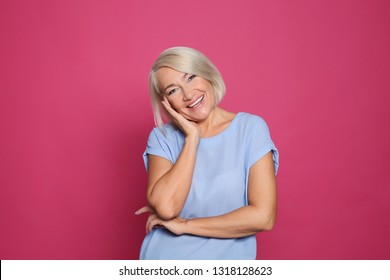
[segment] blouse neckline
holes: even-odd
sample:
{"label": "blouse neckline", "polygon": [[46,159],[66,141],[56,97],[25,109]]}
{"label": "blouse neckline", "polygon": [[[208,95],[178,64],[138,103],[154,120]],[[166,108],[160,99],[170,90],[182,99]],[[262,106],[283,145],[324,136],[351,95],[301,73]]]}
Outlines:
{"label": "blouse neckline", "polygon": [[219,133],[213,136],[208,137],[204,137],[200,138],[200,141],[203,142],[212,141],[216,139],[220,138],[226,135],[230,134],[230,133],[233,129],[237,121],[237,120],[241,114],[241,112],[240,112],[235,115],[235,116],[227,127]]}

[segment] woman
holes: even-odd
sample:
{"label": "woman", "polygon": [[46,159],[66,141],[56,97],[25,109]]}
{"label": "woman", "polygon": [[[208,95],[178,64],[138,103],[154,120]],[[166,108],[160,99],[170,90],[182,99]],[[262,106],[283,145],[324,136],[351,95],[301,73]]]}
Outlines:
{"label": "woman", "polygon": [[[136,214],[150,212],[146,227],[147,234],[141,248],[140,259],[256,259],[256,233],[265,230],[271,230],[275,222],[277,198],[275,174],[278,166],[278,152],[271,139],[266,123],[259,117],[245,113],[234,113],[226,111],[218,106],[225,92],[225,85],[216,67],[202,54],[194,49],[183,47],[175,47],[162,52],[152,67],[149,79],[150,93],[157,127],[151,131],[144,157],[145,165],[148,171],[148,186],[147,193],[148,205],[138,210]],[[160,108],[164,112],[170,123],[163,125]]]}

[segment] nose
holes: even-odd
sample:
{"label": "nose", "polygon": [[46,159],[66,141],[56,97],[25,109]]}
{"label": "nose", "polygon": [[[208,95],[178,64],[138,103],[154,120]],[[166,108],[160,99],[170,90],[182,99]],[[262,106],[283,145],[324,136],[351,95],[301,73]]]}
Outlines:
{"label": "nose", "polygon": [[183,98],[184,101],[188,101],[193,99],[194,95],[194,92],[189,88],[183,88],[182,92]]}

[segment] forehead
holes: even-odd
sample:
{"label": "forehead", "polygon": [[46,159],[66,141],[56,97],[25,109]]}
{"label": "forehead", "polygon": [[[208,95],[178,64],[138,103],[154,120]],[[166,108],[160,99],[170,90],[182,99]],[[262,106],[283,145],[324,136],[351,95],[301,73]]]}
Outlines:
{"label": "forehead", "polygon": [[172,83],[176,83],[180,81],[186,73],[181,72],[168,67],[161,67],[156,73],[156,77],[160,86],[164,87],[164,86]]}

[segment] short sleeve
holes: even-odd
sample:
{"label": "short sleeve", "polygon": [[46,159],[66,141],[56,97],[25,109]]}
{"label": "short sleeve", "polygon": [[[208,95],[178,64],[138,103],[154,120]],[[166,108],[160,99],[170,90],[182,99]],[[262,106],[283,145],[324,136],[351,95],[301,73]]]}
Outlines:
{"label": "short sleeve", "polygon": [[279,165],[279,153],[273,141],[272,141],[268,127],[265,121],[262,118],[255,116],[251,122],[250,136],[249,147],[249,169],[253,165],[270,151],[272,152],[274,164],[275,174],[277,173]]}
{"label": "short sleeve", "polygon": [[148,154],[159,156],[165,158],[170,161],[173,162],[169,146],[165,138],[163,133],[157,128],[154,128],[151,132],[148,138],[147,145],[145,152],[143,154],[143,158],[146,170],[147,169],[148,171]]}

